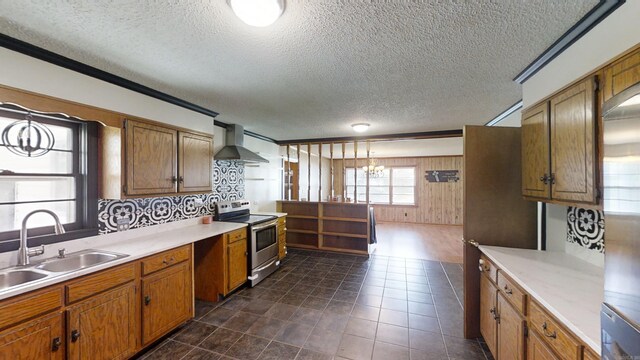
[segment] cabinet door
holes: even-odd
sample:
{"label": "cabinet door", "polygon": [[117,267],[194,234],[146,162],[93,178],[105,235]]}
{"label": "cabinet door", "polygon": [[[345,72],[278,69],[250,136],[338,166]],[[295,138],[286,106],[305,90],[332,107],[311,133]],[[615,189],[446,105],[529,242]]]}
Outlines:
{"label": "cabinet door", "polygon": [[611,65],[605,68],[604,72],[603,95],[604,101],[606,101],[633,85],[640,82],[640,48]]}
{"label": "cabinet door", "polygon": [[42,360],[46,359],[55,360],[59,360],[64,359],[65,353],[63,327],[63,316],[61,312],[56,313],[42,317],[8,329],[0,333],[0,360],[13,360],[17,359],[26,360]]}
{"label": "cabinet door", "polygon": [[529,336],[527,346],[527,360],[559,360],[548,347],[544,343],[541,339],[539,335],[533,330],[529,331]]}
{"label": "cabinet door", "polygon": [[551,194],[550,182],[545,178],[550,175],[549,164],[549,148],[548,105],[546,102],[535,107],[529,109],[522,113],[522,196],[540,198],[550,198]]}
{"label": "cabinet door", "polygon": [[143,346],[165,334],[181,323],[192,317],[192,308],[193,304],[191,280],[191,263],[186,261],[142,279],[142,322]]}
{"label": "cabinet door", "polygon": [[227,245],[228,277],[228,292],[243,284],[247,281],[247,241],[237,241]]}
{"label": "cabinet door", "polygon": [[169,193],[175,193],[177,188],[177,131],[171,129],[126,119],[126,149],[125,153],[126,171],[126,195],[162,194]]}
{"label": "cabinet door", "polygon": [[486,276],[482,275],[480,277],[480,331],[489,349],[494,356],[496,355],[497,337],[497,327],[498,325],[495,316],[497,316],[497,308],[496,304],[498,291],[496,287]]}
{"label": "cabinet door", "polygon": [[551,148],[552,198],[557,200],[596,203],[595,178],[595,151],[596,147],[595,138],[595,78],[590,77],[559,94],[550,100]]}
{"label": "cabinet door", "polygon": [[525,322],[518,312],[513,308],[503,296],[499,292],[498,297],[498,312],[499,316],[498,325],[498,332],[497,359],[506,359],[515,360],[524,359],[525,353],[525,333],[524,335]]}
{"label": "cabinet door", "polygon": [[137,326],[135,284],[131,283],[99,295],[94,296],[67,308],[67,319],[68,323],[67,330],[68,358],[72,360],[79,359],[106,360],[119,359],[126,359],[136,351],[136,332]]}
{"label": "cabinet door", "polygon": [[178,192],[212,192],[213,164],[213,139],[210,137],[193,134],[185,132],[179,132],[178,164],[179,168],[179,177]]}

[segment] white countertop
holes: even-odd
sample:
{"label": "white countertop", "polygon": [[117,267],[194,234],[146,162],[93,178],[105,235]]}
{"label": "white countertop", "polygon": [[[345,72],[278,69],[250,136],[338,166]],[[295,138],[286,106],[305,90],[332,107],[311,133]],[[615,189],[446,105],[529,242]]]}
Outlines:
{"label": "white countertop", "polygon": [[543,306],[594,351],[599,354],[601,349],[600,330],[600,308],[603,301],[604,289],[604,269],[563,252],[542,251],[488,246],[479,246],[480,250],[503,271],[515,281],[531,296]]}
{"label": "white countertop", "polygon": [[258,215],[265,215],[272,216],[283,217],[287,215],[287,213],[279,212],[256,212],[258,213],[253,213],[251,214]]}
{"label": "white countertop", "polygon": [[[67,254],[88,249],[94,249],[110,251],[130,255],[120,259],[95,266],[49,278],[43,281],[34,282],[0,292],[0,300],[8,298],[102,270],[148,256],[183,245],[191,243],[245,227],[247,224],[220,222],[213,222],[209,224],[201,224],[201,218],[195,218],[175,222],[102,235],[95,236],[57,243],[45,246],[45,255],[30,258],[32,264],[57,255],[57,249],[62,248],[66,249]],[[17,262],[17,251],[0,254],[0,268],[15,266]]]}

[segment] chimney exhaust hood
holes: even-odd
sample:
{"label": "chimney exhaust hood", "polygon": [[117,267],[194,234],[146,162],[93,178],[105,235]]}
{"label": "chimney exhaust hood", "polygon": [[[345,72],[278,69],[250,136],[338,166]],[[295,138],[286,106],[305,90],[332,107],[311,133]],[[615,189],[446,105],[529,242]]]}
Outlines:
{"label": "chimney exhaust hood", "polygon": [[225,146],[213,156],[215,160],[231,160],[251,163],[260,162],[268,163],[268,160],[249,150],[244,147],[244,127],[236,124],[229,124],[226,129]]}

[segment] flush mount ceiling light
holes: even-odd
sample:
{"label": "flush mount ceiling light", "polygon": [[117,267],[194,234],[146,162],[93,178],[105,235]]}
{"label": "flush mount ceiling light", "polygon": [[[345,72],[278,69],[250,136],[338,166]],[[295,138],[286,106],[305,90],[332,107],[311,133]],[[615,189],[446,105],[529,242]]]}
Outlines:
{"label": "flush mount ceiling light", "polygon": [[238,18],[239,18],[248,25],[258,27],[265,27],[274,23],[283,13],[285,5],[285,0],[227,0],[230,6]]}
{"label": "flush mount ceiling light", "polygon": [[352,124],[351,127],[352,127],[354,131],[361,133],[361,132],[365,132],[369,128],[370,124],[366,123],[355,123],[357,124]]}

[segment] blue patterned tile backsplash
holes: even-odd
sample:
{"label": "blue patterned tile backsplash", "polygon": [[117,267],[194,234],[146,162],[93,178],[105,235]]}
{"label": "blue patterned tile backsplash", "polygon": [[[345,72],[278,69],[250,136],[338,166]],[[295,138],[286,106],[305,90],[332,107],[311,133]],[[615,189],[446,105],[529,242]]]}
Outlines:
{"label": "blue patterned tile backsplash", "polygon": [[[214,161],[213,182],[213,192],[206,194],[183,195],[166,197],[117,200],[110,200],[100,199],[98,203],[98,225],[100,234],[105,234],[117,231],[117,220],[128,216],[130,229],[160,224],[212,214],[213,216],[215,209],[214,203],[220,201],[243,199],[245,194],[244,164],[236,161]],[[198,200],[202,200],[202,205],[197,204]]]}
{"label": "blue patterned tile backsplash", "polygon": [[598,210],[588,209],[584,209],[576,207],[568,207],[567,214],[568,227],[567,236],[567,241],[581,246],[589,250],[595,251],[603,254],[605,250],[604,236],[605,224],[603,211]]}

